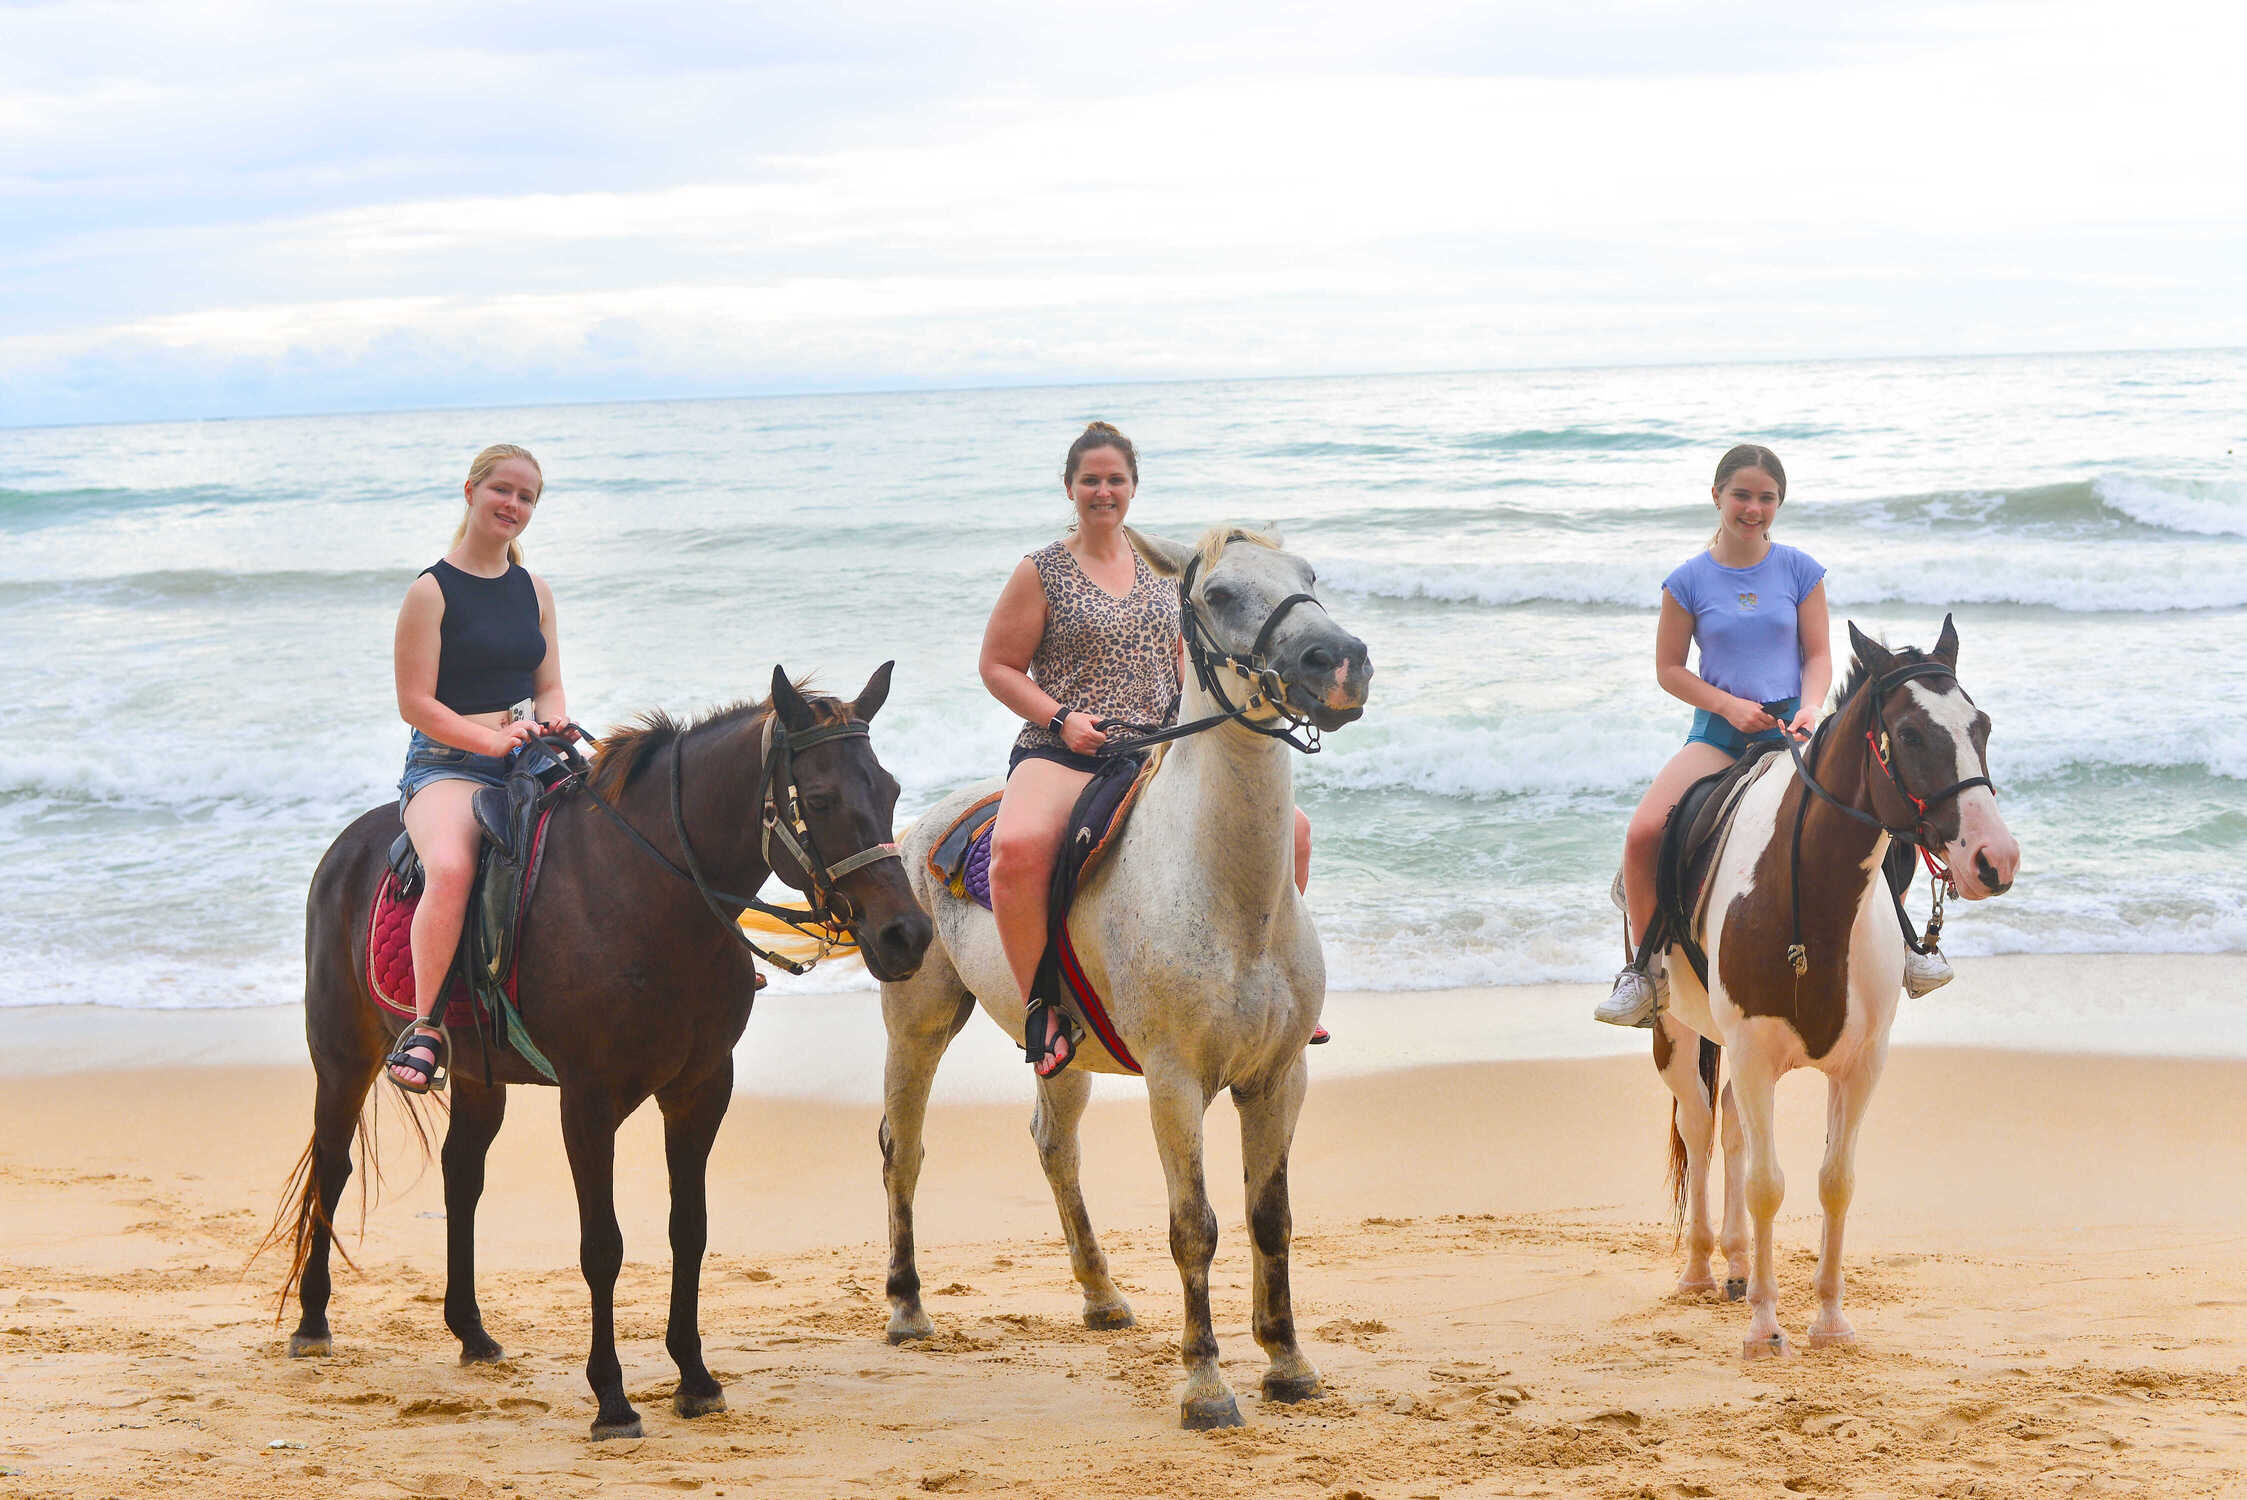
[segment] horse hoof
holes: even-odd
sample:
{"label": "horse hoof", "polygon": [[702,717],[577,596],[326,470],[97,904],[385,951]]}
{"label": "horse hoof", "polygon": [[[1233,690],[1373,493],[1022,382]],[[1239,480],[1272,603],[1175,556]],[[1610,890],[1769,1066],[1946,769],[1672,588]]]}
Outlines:
{"label": "horse hoof", "polygon": [[1724,1296],[1727,1301],[1742,1301],[1746,1294],[1746,1278],[1729,1278],[1724,1285]]}
{"label": "horse hoof", "polygon": [[1195,1431],[1245,1426],[1234,1397],[1229,1394],[1222,1397],[1207,1397],[1186,1401],[1182,1406],[1182,1428]]}
{"label": "horse hoof", "polygon": [[615,1421],[596,1419],[591,1427],[591,1436],[595,1442],[617,1439],[637,1439],[644,1436],[641,1420],[635,1412],[624,1419]]}
{"label": "horse hoof", "polygon": [[1808,1339],[1809,1347],[1814,1350],[1836,1347],[1854,1347],[1857,1342],[1857,1334],[1852,1330],[1833,1332],[1822,1332],[1813,1330]]}
{"label": "horse hoof", "polygon": [[459,1358],[462,1366],[494,1365],[505,1362],[506,1357],[502,1348],[493,1341],[479,1346],[463,1346]]}
{"label": "horse hoof", "polygon": [[1744,1340],[1742,1351],[1743,1361],[1749,1361],[1770,1358],[1783,1358],[1794,1357],[1797,1352],[1782,1331],[1764,1338]]}
{"label": "horse hoof", "polygon": [[1718,1288],[1713,1276],[1697,1279],[1681,1279],[1674,1290],[1674,1295],[1685,1297],[1698,1297],[1715,1293]]}
{"label": "horse hoof", "polygon": [[724,1413],[728,1409],[722,1390],[692,1395],[682,1390],[675,1393],[671,1404],[675,1414],[682,1418],[691,1419]]}
{"label": "horse hoof", "polygon": [[1281,1376],[1267,1373],[1261,1383],[1262,1398],[1268,1403],[1285,1404],[1314,1399],[1322,1394],[1321,1381],[1315,1373],[1301,1375]]}
{"label": "horse hoof", "polygon": [[923,1310],[916,1308],[909,1313],[902,1311],[893,1312],[886,1331],[887,1341],[892,1345],[900,1345],[910,1341],[933,1337],[935,1330],[932,1321]]}
{"label": "horse hoof", "polygon": [[1088,1306],[1084,1309],[1083,1320],[1085,1328],[1100,1331],[1128,1329],[1136,1326],[1134,1314],[1128,1304],[1119,1302],[1114,1304],[1098,1306]]}
{"label": "horse hoof", "polygon": [[297,1333],[291,1335],[287,1347],[287,1353],[290,1358],[323,1357],[333,1354],[332,1337],[327,1334],[311,1334]]}

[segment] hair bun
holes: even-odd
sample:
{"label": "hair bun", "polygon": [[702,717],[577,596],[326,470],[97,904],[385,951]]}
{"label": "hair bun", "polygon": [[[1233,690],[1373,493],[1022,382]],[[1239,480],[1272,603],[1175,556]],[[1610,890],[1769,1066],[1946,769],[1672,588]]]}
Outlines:
{"label": "hair bun", "polygon": [[1087,424],[1085,432],[1091,434],[1095,433],[1112,436],[1120,436],[1120,430],[1107,421],[1095,419]]}

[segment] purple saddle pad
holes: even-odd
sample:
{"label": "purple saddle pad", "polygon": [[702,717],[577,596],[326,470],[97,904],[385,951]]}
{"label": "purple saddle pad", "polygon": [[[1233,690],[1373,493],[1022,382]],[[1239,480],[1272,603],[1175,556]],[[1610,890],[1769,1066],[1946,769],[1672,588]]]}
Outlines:
{"label": "purple saddle pad", "polygon": [[992,836],[996,826],[994,819],[992,825],[970,842],[964,866],[964,883],[968,895],[986,910],[992,909],[990,870],[992,850]]}

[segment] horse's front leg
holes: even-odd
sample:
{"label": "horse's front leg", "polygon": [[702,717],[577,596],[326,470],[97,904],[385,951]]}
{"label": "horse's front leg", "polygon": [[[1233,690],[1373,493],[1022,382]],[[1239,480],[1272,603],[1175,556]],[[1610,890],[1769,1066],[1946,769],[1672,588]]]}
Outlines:
{"label": "horse's front leg", "polygon": [[731,1052],[723,1051],[717,1067],[693,1084],[657,1095],[665,1126],[665,1146],[670,1192],[669,1236],[672,1250],[672,1282],[665,1344],[680,1374],[672,1406],[680,1417],[692,1418],[726,1411],[722,1388],[704,1364],[698,1318],[699,1274],[707,1239],[706,1182],[707,1160],[730,1101],[733,1077]]}
{"label": "horse's front leg", "polygon": [[1733,1087],[1727,1081],[1720,1089],[1719,1126],[1725,1166],[1724,1203],[1720,1244],[1727,1263],[1727,1278],[1724,1290],[1726,1300],[1737,1301],[1744,1298],[1750,1262],[1745,1191],[1746,1169],[1745,1140]]}
{"label": "horse's front leg", "polygon": [[884,1113],[878,1132],[887,1205],[890,1252],[885,1288],[891,1311],[885,1335],[892,1345],[932,1336],[935,1328],[922,1303],[916,1256],[914,1216],[918,1179],[925,1159],[924,1130],[927,1107],[937,1068],[950,1042],[974,1011],[976,1002],[960,982],[940,943],[930,944],[920,969],[911,980],[882,984],[882,1001],[887,1039],[884,1080]]}
{"label": "horse's front leg", "polygon": [[1732,1040],[1733,1075],[1732,1084],[1744,1139],[1746,1161],[1745,1202],[1754,1230],[1753,1261],[1746,1290],[1752,1320],[1743,1347],[1743,1357],[1748,1359],[1793,1353],[1778,1319],[1773,1239],[1775,1217],[1783,1201],[1785,1184],[1777,1155],[1775,1119],[1775,1085],[1778,1071],[1770,1058],[1775,1046],[1761,1033],[1765,1027],[1785,1024],[1760,1018],[1747,1024]]}
{"label": "horse's front leg", "polygon": [[1292,1224],[1287,1170],[1292,1139],[1307,1088],[1307,1066],[1299,1053],[1280,1080],[1261,1093],[1246,1096],[1239,1087],[1232,1091],[1240,1114],[1248,1222],[1253,1244],[1253,1333],[1271,1360],[1260,1385],[1265,1401],[1283,1403],[1309,1399],[1321,1393],[1319,1374],[1299,1348],[1292,1312],[1289,1265]]}
{"label": "horse's front leg", "polygon": [[1217,1220],[1206,1193],[1203,1152],[1203,1122],[1210,1096],[1200,1083],[1170,1063],[1151,1061],[1147,1073],[1151,1119],[1168,1189],[1171,1249],[1182,1280],[1184,1300],[1181,1358],[1187,1374],[1180,1396],[1183,1427],[1193,1430],[1244,1425],[1233,1394],[1220,1374],[1209,1300],[1209,1270],[1216,1244]]}
{"label": "horse's front leg", "polygon": [[629,1111],[629,1105],[589,1091],[563,1089],[560,1121],[577,1193],[581,1227],[580,1265],[590,1293],[592,1330],[586,1375],[599,1407],[591,1429],[594,1440],[642,1436],[641,1419],[625,1397],[614,1337],[614,1291],[622,1260],[622,1239],[614,1208],[614,1149],[617,1124]]}
{"label": "horse's front leg", "polygon": [[1829,1077],[1826,1153],[1820,1170],[1819,1185],[1823,1217],[1820,1256],[1813,1285],[1819,1300],[1819,1312],[1809,1328],[1809,1342],[1813,1349],[1854,1342],[1856,1334],[1842,1310],[1843,1278],[1842,1262],[1844,1225],[1854,1186],[1854,1153],[1863,1115],[1884,1063],[1884,1049],[1868,1048],[1859,1066],[1849,1073]]}
{"label": "horse's front leg", "polygon": [[1088,1328],[1101,1330],[1133,1327],[1133,1311],[1111,1278],[1107,1262],[1091,1224],[1081,1188],[1079,1125],[1092,1091],[1090,1077],[1082,1068],[1066,1070],[1040,1082],[1031,1132],[1056,1203],[1071,1258],[1072,1271],[1084,1294],[1083,1321]]}
{"label": "horse's front leg", "polygon": [[447,1226],[447,1277],[444,1298],[444,1321],[461,1342],[461,1364],[496,1363],[504,1357],[501,1347],[488,1334],[482,1322],[475,1288],[475,1219],[485,1180],[489,1148],[504,1122],[507,1086],[498,1083],[489,1087],[463,1076],[455,1080],[450,1120],[441,1156]]}

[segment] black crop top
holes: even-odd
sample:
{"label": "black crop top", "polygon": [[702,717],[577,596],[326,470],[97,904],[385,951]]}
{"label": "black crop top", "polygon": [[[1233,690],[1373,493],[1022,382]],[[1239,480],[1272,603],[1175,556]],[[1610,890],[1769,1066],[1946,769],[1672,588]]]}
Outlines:
{"label": "black crop top", "polygon": [[440,629],[440,657],[435,697],[454,713],[473,714],[505,709],[533,695],[534,672],[547,655],[536,591],[528,570],[513,562],[502,576],[489,579],[472,575],[441,559],[423,572],[436,578],[445,602]]}

